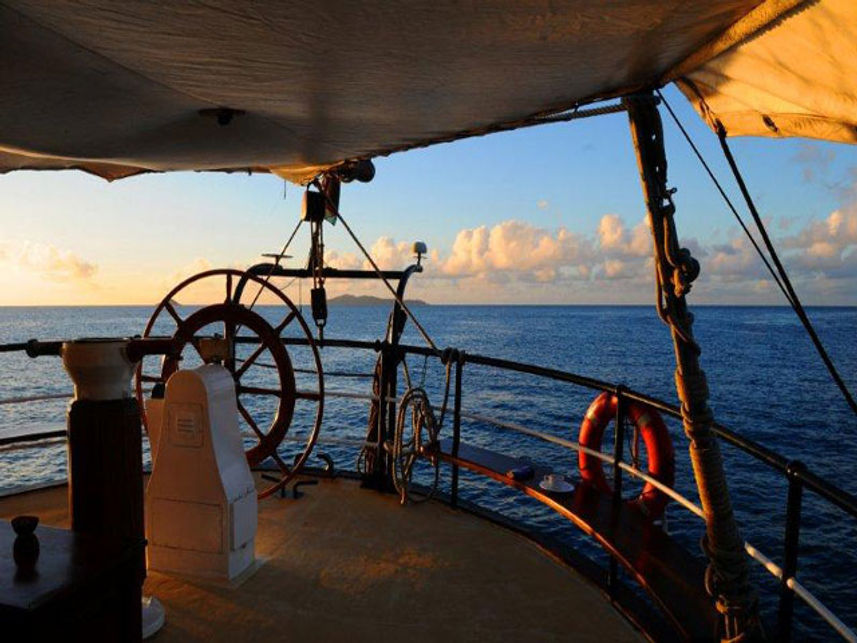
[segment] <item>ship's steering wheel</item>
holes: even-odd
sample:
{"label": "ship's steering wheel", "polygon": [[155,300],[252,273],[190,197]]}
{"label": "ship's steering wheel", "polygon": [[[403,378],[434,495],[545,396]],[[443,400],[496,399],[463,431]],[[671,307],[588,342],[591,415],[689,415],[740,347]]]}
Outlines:
{"label": "ship's steering wheel", "polygon": [[[298,473],[308,458],[317,439],[322,420],[324,393],[321,360],[311,332],[297,307],[281,290],[257,276],[232,269],[216,269],[193,275],[173,288],[156,307],[147,324],[143,337],[160,336],[171,332],[176,347],[173,354],[162,359],[158,375],[146,371],[152,364],[141,360],[136,373],[136,394],[147,431],[143,385],[163,383],[177,370],[181,359],[203,361],[199,346],[200,333],[210,336],[215,332],[228,340],[232,352],[222,363],[232,374],[235,381],[238,410],[242,420],[248,464],[253,468],[271,457],[281,473],[278,481],[259,492],[259,497],[264,498],[285,487]],[[278,447],[289,431],[299,400],[315,405],[314,419],[306,431],[302,450],[291,465],[278,454]],[[310,368],[302,369],[316,390],[298,390],[291,358],[281,338],[283,331],[295,325],[298,343],[307,345],[311,353]],[[274,324],[236,298],[233,285],[243,278],[250,284],[257,284],[262,295],[276,303]],[[209,295],[213,292],[224,293],[223,302],[201,307],[183,318],[174,302],[186,295]],[[274,407],[267,413],[250,400],[275,400]],[[260,379],[260,368],[269,376],[275,371],[276,386],[272,387]],[[257,290],[250,287],[238,295],[239,300],[247,291]],[[312,417],[311,410],[300,417]]]}

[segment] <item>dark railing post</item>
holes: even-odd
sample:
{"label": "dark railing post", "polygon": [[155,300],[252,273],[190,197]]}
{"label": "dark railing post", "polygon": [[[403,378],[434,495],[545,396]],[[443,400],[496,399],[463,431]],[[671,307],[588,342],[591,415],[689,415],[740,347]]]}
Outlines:
{"label": "dark railing post", "polygon": [[[453,425],[452,454],[453,458],[457,458],[459,453],[461,432],[461,411],[462,379],[463,365],[465,357],[463,351],[456,356],[455,371],[455,391],[453,417]],[[452,464],[451,487],[451,505],[457,508],[458,500],[459,468],[457,464]]]}
{"label": "dark railing post", "polygon": [[[625,422],[625,408],[626,404],[623,393],[625,388],[620,384],[615,390],[616,405],[613,453],[613,503],[616,508],[622,501],[622,493],[623,471],[620,466],[624,456]],[[615,557],[611,555],[608,572],[608,589],[611,595],[614,593],[618,575],[618,565]]]}
{"label": "dark railing post", "polygon": [[[398,367],[401,357],[399,348],[395,345],[387,345],[385,359],[386,381],[385,392],[386,404],[379,407],[386,410],[387,418],[385,424],[384,440],[392,445],[396,424],[397,407]],[[386,452],[386,489],[392,491],[393,487],[391,476],[394,468],[392,451]]]}
{"label": "dark railing post", "polygon": [[787,586],[788,579],[795,576],[797,569],[803,488],[803,482],[800,475],[806,470],[805,465],[799,461],[792,461],[788,465],[786,473],[789,485],[788,489],[784,543],[784,559],[778,615],[778,641],[789,641],[791,637],[794,599],[794,591]]}
{"label": "dark railing post", "polygon": [[624,386],[618,385],[615,392],[616,400],[615,426],[613,456],[614,460],[613,465],[613,487],[614,503],[621,503],[622,495],[622,477],[623,471],[620,465],[624,457],[625,425],[625,410],[626,402],[624,398]]}
{"label": "dark railing post", "polygon": [[388,342],[384,341],[380,345],[380,361],[378,395],[377,407],[378,411],[376,419],[376,441],[375,450],[376,456],[372,473],[373,483],[376,489],[385,489],[389,482],[387,478],[389,470],[388,463],[389,454],[386,448],[386,441],[388,437],[388,418],[386,400],[388,396],[389,380],[389,373],[391,358]]}

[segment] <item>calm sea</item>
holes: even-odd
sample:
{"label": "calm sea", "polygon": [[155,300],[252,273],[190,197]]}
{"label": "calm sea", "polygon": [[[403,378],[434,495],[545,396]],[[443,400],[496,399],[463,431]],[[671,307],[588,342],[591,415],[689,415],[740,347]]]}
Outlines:
{"label": "calm sea", "polygon": [[[696,307],[695,331],[703,350],[702,364],[708,376],[714,413],[722,423],[780,453],[803,461],[813,470],[852,493],[857,493],[857,421],[841,398],[790,308]],[[675,401],[673,355],[668,331],[649,307],[583,307],[429,306],[414,309],[438,345],[560,369],[623,384],[668,401]],[[533,377],[467,365],[464,374],[463,411],[500,418],[560,436],[573,438],[594,392]],[[857,627],[857,522],[808,493],[805,499],[798,578],[850,624]],[[56,308],[0,308],[0,342],[92,336],[141,334],[151,309],[144,307]],[[763,464],[723,445],[732,497],[745,539],[780,563],[786,484]],[[570,525],[531,499],[470,475],[462,476],[462,496],[509,515],[598,556],[597,550]],[[332,456],[340,469],[354,469],[358,442],[364,438],[367,420],[367,402],[348,398],[332,398],[327,402],[318,450]],[[70,385],[57,358],[30,359],[20,354],[0,355],[1,398],[69,392]],[[813,308],[809,314],[851,390],[857,388],[857,308]],[[62,479],[65,475],[65,447],[60,446],[0,451],[0,492],[23,485]],[[549,463],[556,471],[575,474],[576,455],[523,435],[469,422],[464,426],[464,441]],[[62,428],[66,400],[0,406],[0,435]],[[373,340],[383,336],[387,310],[379,307],[332,308],[325,336]],[[375,356],[373,352],[325,349],[321,352],[325,371],[371,374]],[[411,380],[425,385],[436,405],[440,404],[444,373],[436,362],[411,357],[408,361]],[[696,552],[701,531],[699,520],[676,506],[668,508],[667,528]],[[696,501],[681,424],[668,421],[678,458],[677,488]],[[315,409],[310,402],[299,402],[292,428],[280,451],[289,459],[297,452]],[[325,387],[331,391],[369,393],[369,379],[360,377],[328,377]],[[803,637],[825,638],[831,631],[807,609],[797,609]],[[754,575],[766,611],[775,605],[776,582],[758,569]],[[272,413],[271,399],[255,398],[246,402],[263,426]],[[270,385],[273,372],[262,361],[247,375],[259,385]],[[290,349],[296,367],[310,366],[307,349]],[[298,374],[298,388],[314,388],[311,375]],[[421,337],[409,327],[403,342],[422,345]],[[259,308],[270,320],[282,319],[282,310]],[[441,487],[448,485],[448,475],[441,476]],[[171,332],[169,323],[155,330]]]}

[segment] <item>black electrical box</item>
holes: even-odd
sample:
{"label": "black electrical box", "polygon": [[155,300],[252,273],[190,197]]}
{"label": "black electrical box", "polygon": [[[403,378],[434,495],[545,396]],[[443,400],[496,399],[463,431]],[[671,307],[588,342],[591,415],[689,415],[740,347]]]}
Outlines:
{"label": "black electrical box", "polygon": [[304,192],[302,207],[302,220],[310,222],[319,222],[323,221],[325,213],[325,199],[322,193],[315,191],[308,190]]}

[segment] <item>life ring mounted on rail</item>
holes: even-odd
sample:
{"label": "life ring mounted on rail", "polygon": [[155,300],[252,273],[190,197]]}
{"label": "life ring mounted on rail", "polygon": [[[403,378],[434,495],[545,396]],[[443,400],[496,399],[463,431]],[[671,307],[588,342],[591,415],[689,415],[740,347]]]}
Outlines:
{"label": "life ring mounted on rail", "polygon": [[[640,403],[628,401],[625,406],[626,417],[634,423],[645,445],[648,463],[648,475],[671,488],[675,477],[675,454],[668,431],[660,415],[655,409]],[[616,417],[618,398],[613,394],[604,391],[591,403],[580,426],[578,442],[581,446],[600,452],[606,426]],[[612,489],[605,475],[603,461],[581,449],[577,454],[581,478],[603,492],[612,493]],[[647,516],[653,519],[661,517],[670,498],[651,483],[647,481],[642,491],[634,501]]]}

